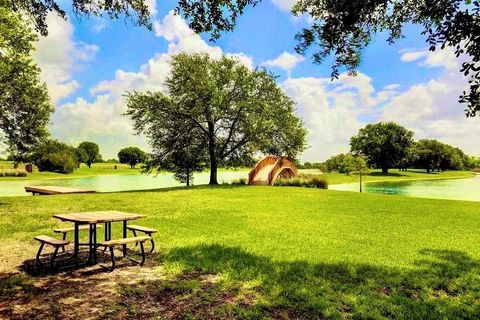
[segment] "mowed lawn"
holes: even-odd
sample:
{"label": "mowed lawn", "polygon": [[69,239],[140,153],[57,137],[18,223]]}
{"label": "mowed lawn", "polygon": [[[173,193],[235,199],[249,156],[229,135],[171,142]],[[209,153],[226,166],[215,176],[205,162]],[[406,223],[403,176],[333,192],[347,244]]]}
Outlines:
{"label": "mowed lawn", "polygon": [[[276,319],[373,318],[431,319],[476,318],[480,313],[480,203],[424,199],[287,187],[244,187],[221,186],[157,191],[64,196],[0,198],[0,318],[136,318],[141,319],[272,318]],[[37,247],[32,236],[39,234],[53,235],[52,228],[63,225],[51,217],[55,213],[91,210],[118,210],[142,213],[147,216],[138,223],[157,228],[157,253],[149,256],[144,267],[133,266],[130,262],[121,260],[116,271],[108,274],[99,266],[51,275],[34,275],[19,270],[20,265],[33,258]],[[119,224],[114,235],[119,236]]]}

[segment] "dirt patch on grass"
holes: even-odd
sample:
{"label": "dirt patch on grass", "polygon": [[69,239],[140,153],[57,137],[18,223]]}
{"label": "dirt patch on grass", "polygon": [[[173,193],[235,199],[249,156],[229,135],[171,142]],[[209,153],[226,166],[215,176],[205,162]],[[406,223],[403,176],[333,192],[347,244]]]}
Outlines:
{"label": "dirt patch on grass", "polygon": [[0,319],[150,319],[154,318],[165,319],[231,319],[248,314],[256,313],[254,295],[234,286],[224,287],[220,278],[216,275],[193,271],[166,279],[162,266],[149,262],[142,267],[133,265],[127,259],[119,259],[117,267],[113,272],[107,272],[100,265],[54,274],[34,274],[28,264],[22,268],[28,272],[0,272]]}

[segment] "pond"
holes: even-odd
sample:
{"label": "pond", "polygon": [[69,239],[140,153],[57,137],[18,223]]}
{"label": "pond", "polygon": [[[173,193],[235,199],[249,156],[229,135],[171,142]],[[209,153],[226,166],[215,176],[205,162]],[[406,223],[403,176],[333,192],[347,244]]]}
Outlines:
{"label": "pond", "polygon": [[[106,175],[87,177],[75,178],[55,179],[33,180],[0,181],[0,196],[27,196],[31,194],[25,192],[24,187],[28,185],[32,186],[39,185],[51,185],[95,190],[99,192],[109,192],[133,190],[144,190],[182,186],[186,185],[180,183],[173,179],[172,173],[164,173],[156,176],[154,175]],[[244,178],[248,178],[248,171],[222,171],[218,172],[218,183],[226,182],[230,182],[235,179]],[[209,172],[205,172],[194,175],[194,185],[208,184],[209,178]]]}
{"label": "pond", "polygon": [[[398,195],[414,197],[457,200],[480,201],[480,175],[473,176],[475,177],[464,179],[442,180],[408,181],[396,182],[386,182],[364,183],[364,192]],[[342,184],[329,186],[329,189],[343,191],[359,191],[359,183],[353,184]]]}

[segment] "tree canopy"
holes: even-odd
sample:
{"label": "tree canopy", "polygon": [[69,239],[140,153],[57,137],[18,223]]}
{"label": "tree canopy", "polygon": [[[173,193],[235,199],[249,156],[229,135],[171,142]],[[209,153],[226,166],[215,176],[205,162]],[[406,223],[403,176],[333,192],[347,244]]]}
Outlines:
{"label": "tree canopy", "polygon": [[32,158],[35,165],[38,167],[39,171],[47,171],[61,173],[65,174],[73,172],[78,166],[75,148],[57,140],[45,140],[36,148]]}
{"label": "tree canopy", "polygon": [[360,129],[358,135],[351,138],[350,144],[352,153],[364,156],[370,166],[381,168],[383,173],[387,174],[389,169],[399,165],[399,161],[405,157],[408,149],[413,143],[413,133],[405,128],[393,122],[382,122],[375,124],[369,124],[364,128]]}
{"label": "tree canopy", "polygon": [[31,150],[49,135],[46,127],[53,111],[45,84],[40,81],[40,70],[31,57],[33,45],[37,40],[29,25],[23,21],[21,15],[12,13],[10,9],[5,7],[4,3],[0,0],[0,134],[3,141],[8,146],[8,150],[16,164],[28,160]]}
{"label": "tree canopy", "polygon": [[[90,168],[93,163],[101,160],[100,150],[98,145],[93,142],[85,141],[81,143],[80,143],[78,147],[78,149],[83,149],[86,155],[86,158],[84,163]],[[77,156],[78,154],[80,152],[77,152]]]}
{"label": "tree canopy", "polygon": [[[136,133],[146,135],[153,150],[152,158],[162,169],[164,161],[173,152],[171,140],[178,135],[184,135],[183,139],[176,139],[183,144],[175,149],[186,154],[195,154],[197,165],[204,158],[208,158],[210,169],[210,184],[217,184],[217,168],[222,165],[240,163],[257,152],[295,158],[298,153],[304,150],[306,133],[301,121],[295,114],[294,103],[277,84],[274,76],[263,69],[251,70],[237,60],[224,56],[217,60],[205,54],[180,54],[172,57],[171,63],[172,69],[165,82],[166,92],[132,92],[127,95],[127,113],[133,121]],[[188,148],[194,147],[195,152],[184,152]]]}
{"label": "tree canopy", "polygon": [[[291,11],[296,15],[307,14],[313,22],[297,34],[298,44],[295,49],[299,54],[305,54],[310,48],[314,47],[313,60],[319,64],[328,56],[334,55],[332,77],[338,77],[340,67],[346,67],[351,74],[355,74],[361,59],[361,54],[377,33],[385,32],[389,35],[387,41],[390,44],[403,37],[403,26],[414,23],[424,27],[423,33],[431,51],[454,47],[458,58],[464,60],[460,71],[469,79],[470,89],[461,94],[459,101],[467,105],[467,116],[475,116],[480,109],[480,2],[476,0],[365,0],[338,1],[334,0],[298,0]],[[262,0],[229,0],[215,1],[179,0],[175,11],[186,18],[191,29],[198,33],[209,32],[213,40],[219,38],[222,32],[233,30],[239,16],[243,14],[248,7],[257,5]],[[72,0],[73,10],[77,16],[107,16],[111,18],[126,17],[135,25],[152,26],[149,14],[148,6],[145,0],[94,1],[90,0]],[[32,18],[38,31],[45,35],[49,32],[45,21],[48,12],[53,11],[65,18],[66,14],[57,1],[51,0],[1,0],[13,11],[26,13]]]}
{"label": "tree canopy", "polygon": [[125,147],[118,152],[118,158],[120,163],[125,164],[129,164],[132,169],[134,169],[137,164],[145,162],[147,159],[147,154],[139,148],[137,147]]}
{"label": "tree canopy", "polygon": [[470,87],[469,92],[463,92],[459,100],[467,105],[467,116],[475,116],[480,109],[480,2],[469,0],[354,0],[345,1],[318,0],[300,0],[294,5],[293,12],[298,15],[307,14],[312,18],[313,22],[310,26],[303,28],[297,36],[299,43],[296,48],[297,52],[305,54],[309,48],[314,48],[313,58],[315,62],[320,63],[330,55],[334,56],[332,77],[337,77],[339,73],[339,67],[344,66],[354,75],[360,63],[361,53],[376,35],[381,32],[388,32],[388,43],[393,43],[404,36],[403,31],[404,26],[412,23],[422,25],[424,29],[423,33],[431,51],[453,47],[458,58],[464,60],[460,71],[469,77]]}

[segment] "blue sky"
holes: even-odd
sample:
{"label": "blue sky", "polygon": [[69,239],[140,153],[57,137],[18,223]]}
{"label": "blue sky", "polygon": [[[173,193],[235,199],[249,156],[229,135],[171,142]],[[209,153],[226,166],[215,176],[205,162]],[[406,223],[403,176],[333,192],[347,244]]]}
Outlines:
{"label": "blue sky", "polygon": [[208,42],[209,35],[195,35],[188,28],[183,19],[171,13],[177,1],[163,1],[156,3],[151,0],[150,5],[155,27],[153,31],[133,26],[124,20],[90,19],[79,21],[72,14],[67,22],[53,15],[49,16],[50,36],[40,39],[35,56],[42,70],[42,77],[47,82],[56,110],[52,120],[51,131],[53,136],[72,144],[88,139],[99,143],[105,158],[114,157],[120,148],[127,145],[137,145],[149,149],[144,139],[133,135],[129,120],[122,115],[126,107],[122,95],[127,90],[161,89],[163,80],[168,71],[168,56],[180,52],[206,52],[216,56],[223,54],[234,55],[250,66],[265,66],[278,75],[278,82],[297,104],[298,112],[309,131],[308,143],[310,147],[301,157],[305,161],[320,161],[336,153],[348,151],[348,139],[367,123],[379,121],[396,121],[415,131],[417,138],[436,138],[461,147],[473,154],[480,154],[480,148],[473,142],[480,132],[475,119],[465,119],[462,106],[457,103],[458,95],[465,85],[465,81],[458,72],[458,62],[450,49],[434,53],[427,52],[421,29],[415,26],[405,27],[405,38],[390,46],[385,43],[386,35],[381,33],[364,52],[358,77],[342,75],[338,81],[330,82],[331,61],[327,59],[322,65],[314,65],[309,56],[299,57],[293,50],[296,43],[294,37],[301,27],[309,24],[308,18],[294,18],[288,9],[291,4],[290,0],[264,0],[257,7],[248,9],[233,32],[224,34],[216,43]]}

